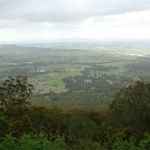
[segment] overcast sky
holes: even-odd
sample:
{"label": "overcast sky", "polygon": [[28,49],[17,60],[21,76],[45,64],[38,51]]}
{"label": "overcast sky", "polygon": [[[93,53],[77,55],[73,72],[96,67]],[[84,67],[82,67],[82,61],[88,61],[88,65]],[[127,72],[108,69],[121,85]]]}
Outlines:
{"label": "overcast sky", "polygon": [[41,41],[48,41],[53,39],[70,38],[86,38],[109,39],[114,39],[118,38],[123,39],[129,38],[133,39],[137,39],[141,38],[143,39],[150,38],[150,0],[0,0],[0,43],[11,42]]}

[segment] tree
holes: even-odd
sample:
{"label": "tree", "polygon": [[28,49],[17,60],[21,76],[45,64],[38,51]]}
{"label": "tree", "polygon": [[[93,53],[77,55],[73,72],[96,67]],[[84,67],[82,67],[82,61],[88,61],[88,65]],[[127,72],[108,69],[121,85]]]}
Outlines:
{"label": "tree", "polygon": [[116,95],[114,99],[110,105],[108,111],[109,116],[109,120],[112,126],[116,128],[114,129],[120,130],[120,131],[126,128],[132,127],[132,129],[142,131],[150,131],[150,83],[146,83],[139,81],[134,84],[120,90]]}
{"label": "tree", "polygon": [[67,141],[71,144],[78,144],[80,138],[81,139],[89,139],[93,140],[95,138],[96,130],[97,132],[97,127],[96,123],[87,117],[81,116],[73,116],[69,118],[65,120],[65,121],[67,128],[65,132],[66,137]]}
{"label": "tree", "polygon": [[0,87],[0,104],[2,108],[7,108],[8,105],[20,105],[22,106],[30,102],[27,101],[27,100],[30,96],[32,92],[33,87],[32,85],[28,83],[28,78],[25,76],[20,75],[16,77],[15,78],[10,76],[8,77]]}

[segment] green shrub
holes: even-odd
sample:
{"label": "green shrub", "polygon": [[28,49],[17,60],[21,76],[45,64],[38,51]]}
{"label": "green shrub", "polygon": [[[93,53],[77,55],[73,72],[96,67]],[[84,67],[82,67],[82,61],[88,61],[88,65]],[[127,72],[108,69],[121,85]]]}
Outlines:
{"label": "green shrub", "polygon": [[142,140],[137,144],[132,141],[133,140],[126,141],[128,140],[124,140],[120,138],[117,138],[115,142],[114,142],[112,147],[114,148],[112,149],[123,150],[149,150],[150,148],[150,134],[146,133],[145,133]]}
{"label": "green shrub", "polygon": [[67,147],[67,146],[63,137],[56,138],[55,141],[51,141],[47,139],[44,135],[44,134],[40,133],[42,134],[36,135],[25,134],[19,139],[17,139],[13,137],[10,135],[6,135],[0,144],[0,150],[17,150],[15,149],[20,150],[49,150],[47,149],[54,150],[59,150],[66,149]]}

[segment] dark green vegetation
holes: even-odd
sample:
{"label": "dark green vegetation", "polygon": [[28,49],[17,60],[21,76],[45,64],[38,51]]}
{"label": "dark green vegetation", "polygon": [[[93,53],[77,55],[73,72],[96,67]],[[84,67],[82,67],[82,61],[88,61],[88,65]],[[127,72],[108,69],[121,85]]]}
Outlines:
{"label": "dark green vegetation", "polygon": [[99,149],[142,150],[150,148],[150,58],[149,51],[150,45],[144,46],[139,45],[135,46],[134,43],[116,43],[99,43],[61,44],[41,45],[35,48],[33,44],[29,46],[3,45],[0,46],[0,83],[1,81],[0,91],[0,149],[32,149],[40,150],[55,149]]}
{"label": "dark green vegetation", "polygon": [[0,108],[0,149],[4,150],[7,149],[13,150],[17,149],[42,150],[52,149],[56,150],[61,149],[118,149],[122,150],[126,149],[141,150],[146,150],[150,148],[150,83],[138,82],[120,90],[115,96],[112,102],[109,106],[107,110],[89,110],[76,108],[65,111],[57,107],[50,108],[40,107],[36,107],[31,105],[28,99],[31,93],[32,85],[28,84],[28,79],[24,76],[18,76],[15,78],[9,77],[3,84],[0,88],[1,89],[0,98],[1,105]]}

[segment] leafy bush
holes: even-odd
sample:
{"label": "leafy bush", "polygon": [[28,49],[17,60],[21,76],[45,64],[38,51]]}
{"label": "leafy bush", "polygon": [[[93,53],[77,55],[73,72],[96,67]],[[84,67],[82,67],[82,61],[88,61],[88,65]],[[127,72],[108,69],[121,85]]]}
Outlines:
{"label": "leafy bush", "polygon": [[67,148],[64,138],[62,137],[57,138],[55,141],[49,141],[44,135],[44,134],[40,133],[42,134],[36,135],[31,136],[30,134],[25,134],[19,139],[17,139],[11,136],[10,134],[5,136],[0,144],[0,150],[14,150],[18,149],[25,150],[49,150],[47,149],[56,150],[60,150],[65,149]]}
{"label": "leafy bush", "polygon": [[150,147],[150,134],[146,133],[145,132],[143,139],[137,144],[135,143],[131,140],[127,141],[129,140],[124,140],[121,138],[117,138],[115,142],[113,144],[113,149],[122,150],[148,150]]}

